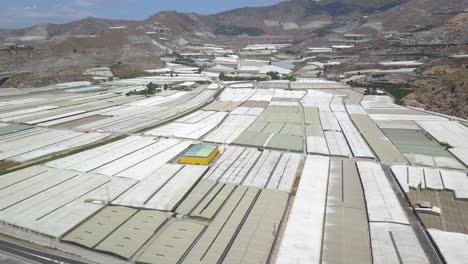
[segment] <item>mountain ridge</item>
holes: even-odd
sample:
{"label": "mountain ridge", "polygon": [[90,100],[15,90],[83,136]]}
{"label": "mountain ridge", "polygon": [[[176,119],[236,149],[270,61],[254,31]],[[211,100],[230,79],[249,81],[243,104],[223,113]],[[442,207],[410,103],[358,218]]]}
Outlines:
{"label": "mountain ridge", "polygon": [[[204,15],[191,12],[161,11],[141,21],[131,20],[119,20],[89,17],[61,24],[43,24],[21,29],[0,29],[0,34],[6,36],[24,36],[33,33],[45,38],[73,35],[88,35],[99,34],[111,27],[122,26],[140,29],[151,29],[152,24],[157,23],[173,31],[175,35],[184,35],[196,33],[200,33],[207,36],[214,35],[220,25],[234,25],[244,27],[259,28],[267,35],[283,34],[290,31],[305,32],[325,26],[340,21],[344,23],[391,9],[397,6],[419,1],[417,0],[324,0],[320,1],[306,0],[288,0],[274,5],[261,7],[244,7],[208,15]],[[451,2],[460,2],[465,0],[447,0]]]}

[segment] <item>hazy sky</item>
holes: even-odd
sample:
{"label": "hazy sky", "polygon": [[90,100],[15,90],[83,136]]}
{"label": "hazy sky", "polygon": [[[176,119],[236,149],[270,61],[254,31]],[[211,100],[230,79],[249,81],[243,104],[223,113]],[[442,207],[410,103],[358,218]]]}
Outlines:
{"label": "hazy sky", "polygon": [[62,23],[90,16],[104,18],[132,19],[136,19],[140,20],[160,11],[167,10],[171,10],[195,12],[206,14],[210,14],[239,7],[268,5],[282,1],[280,0],[0,0],[0,28],[12,28],[25,27],[40,23]]}

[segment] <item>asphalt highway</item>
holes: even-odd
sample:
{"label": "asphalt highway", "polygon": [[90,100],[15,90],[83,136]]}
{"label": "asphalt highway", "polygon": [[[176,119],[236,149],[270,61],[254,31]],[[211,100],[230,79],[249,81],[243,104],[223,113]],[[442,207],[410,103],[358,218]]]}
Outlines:
{"label": "asphalt highway", "polygon": [[81,260],[72,257],[68,257],[63,255],[62,254],[58,255],[41,250],[28,246],[3,240],[0,240],[0,252],[4,252],[8,255],[13,255],[19,258],[14,258],[9,262],[14,263],[20,259],[23,261],[19,263],[25,263],[24,260],[28,260],[27,264],[28,263],[55,264],[59,263],[79,264],[90,264],[90,262],[84,262]]}

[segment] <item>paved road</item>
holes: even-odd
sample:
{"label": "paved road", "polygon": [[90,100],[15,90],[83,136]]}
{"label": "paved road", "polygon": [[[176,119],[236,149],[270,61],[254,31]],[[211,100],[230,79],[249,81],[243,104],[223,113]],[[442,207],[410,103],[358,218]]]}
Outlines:
{"label": "paved road", "polygon": [[[9,257],[13,260],[9,263],[30,263],[53,264],[61,263],[78,264],[90,264],[90,262],[85,262],[72,257],[68,257],[63,255],[62,254],[58,255],[27,246],[3,240],[0,240],[0,252],[4,252],[10,255],[14,255],[18,257]],[[18,262],[14,260],[22,260],[22,262]],[[24,262],[24,260],[28,260],[28,262]]]}
{"label": "paved road", "polygon": [[1,250],[0,251],[0,263],[5,264],[38,264],[38,262],[26,259],[8,252]]}

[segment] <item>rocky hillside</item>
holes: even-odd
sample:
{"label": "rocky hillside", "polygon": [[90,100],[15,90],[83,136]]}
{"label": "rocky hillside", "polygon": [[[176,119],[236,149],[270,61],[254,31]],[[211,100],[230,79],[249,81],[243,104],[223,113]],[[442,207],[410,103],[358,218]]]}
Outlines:
{"label": "rocky hillside", "polygon": [[438,27],[442,24],[450,21],[450,19],[458,15],[458,14],[451,12],[463,11],[467,6],[467,0],[444,0],[443,2],[435,0],[412,0],[399,5],[397,5],[383,12],[377,12],[370,15],[367,23],[361,26],[361,28],[371,28],[377,31],[393,31],[424,32]]}
{"label": "rocky hillside", "polygon": [[210,36],[214,31],[215,25],[215,21],[211,16],[207,16],[201,15],[194,13],[181,13],[174,11],[165,11],[154,15],[141,22],[138,28],[152,31],[169,30],[171,35],[180,36],[193,34],[197,35],[206,36]]}
{"label": "rocky hillside", "polygon": [[429,110],[459,117],[466,119],[468,118],[468,69],[451,69],[447,70],[439,67],[435,67],[430,70],[440,76],[433,80],[421,80],[416,82],[416,92],[404,98],[404,104],[425,108]]}

